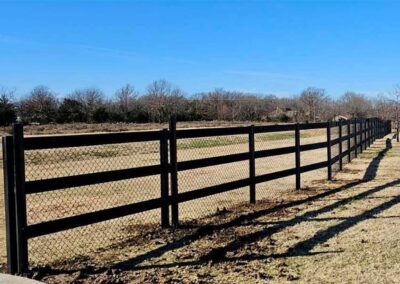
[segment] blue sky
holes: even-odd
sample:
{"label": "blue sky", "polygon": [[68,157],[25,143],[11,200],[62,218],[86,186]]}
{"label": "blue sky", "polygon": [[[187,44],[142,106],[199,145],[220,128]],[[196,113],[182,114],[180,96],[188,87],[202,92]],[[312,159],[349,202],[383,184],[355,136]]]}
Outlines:
{"label": "blue sky", "polygon": [[0,86],[17,89],[18,94],[27,93],[33,86],[44,84],[63,96],[77,88],[99,87],[111,96],[116,89],[127,83],[133,84],[139,91],[144,91],[148,83],[157,79],[165,79],[183,88],[188,94],[220,88],[261,93],[274,93],[281,96],[296,94],[308,86],[325,88],[329,95],[336,97],[349,90],[366,93],[371,96],[378,93],[390,91],[400,80],[400,24],[398,16],[400,1],[320,1],[96,1],[12,1],[0,2]]}

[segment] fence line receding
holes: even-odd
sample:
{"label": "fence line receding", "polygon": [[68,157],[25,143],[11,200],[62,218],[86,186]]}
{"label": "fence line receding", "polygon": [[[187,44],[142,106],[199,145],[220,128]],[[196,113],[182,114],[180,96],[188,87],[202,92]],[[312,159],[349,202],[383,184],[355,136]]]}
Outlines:
{"label": "fence line receding", "polygon": [[[371,118],[334,122],[219,128],[176,129],[176,121],[172,118],[169,128],[156,131],[74,135],[24,137],[22,124],[13,125],[13,136],[4,136],[2,141],[3,147],[8,269],[10,273],[23,273],[29,269],[30,254],[40,248],[28,246],[30,240],[78,228],[125,217],[153,210],[159,210],[161,227],[179,226],[181,204],[190,201],[239,189],[248,191],[248,201],[253,204],[258,198],[258,184],[294,176],[294,189],[300,190],[305,173],[326,168],[328,179],[343,168],[344,161],[349,162],[379,138],[383,137],[392,131],[390,121]],[[234,179],[229,181],[219,180],[204,184],[193,183],[190,171],[201,171],[208,167],[227,169],[231,164],[240,165],[241,173],[233,172]],[[259,161],[282,155],[291,156],[294,161],[285,168],[278,168],[260,173]],[[119,194],[105,195],[107,199],[97,202],[85,201],[81,204],[75,200],[81,196],[93,196],[100,190],[115,190]],[[321,160],[303,165],[302,159],[308,151],[321,150],[319,154]],[[308,131],[319,131],[323,140],[306,143]],[[226,153],[212,153],[206,150],[215,146],[227,147]],[[281,145],[284,137],[294,137],[291,145]],[[76,204],[70,210],[63,207],[61,203]],[[137,185],[131,184],[131,180],[141,180]],[[192,149],[204,149],[202,155]],[[56,161],[63,160],[62,168]],[[130,190],[135,190],[134,199]],[[81,161],[85,156],[86,165]],[[146,186],[146,191],[139,188]],[[183,189],[192,186],[191,190]],[[99,184],[104,188],[98,189]]]}

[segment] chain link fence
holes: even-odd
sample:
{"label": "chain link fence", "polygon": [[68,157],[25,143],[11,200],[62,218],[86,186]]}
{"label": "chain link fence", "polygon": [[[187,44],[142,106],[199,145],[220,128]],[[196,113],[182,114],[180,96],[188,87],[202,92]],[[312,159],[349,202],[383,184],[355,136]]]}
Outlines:
{"label": "chain link fence", "polygon": [[[150,142],[143,142],[93,146],[32,150],[25,151],[25,169],[26,181],[34,181],[46,179],[133,168],[143,166],[160,164],[160,143],[155,141]],[[27,209],[27,224],[31,225],[49,221],[134,203],[160,197],[160,175],[151,176],[68,188],[59,190],[36,193],[27,195],[26,205]],[[91,255],[99,249],[124,241],[132,236],[128,234],[126,228],[133,224],[158,223],[160,219],[160,210],[153,210],[138,214],[51,234],[30,239],[28,244],[30,261],[31,265],[42,265],[55,262],[64,259],[78,257],[84,255]]]}

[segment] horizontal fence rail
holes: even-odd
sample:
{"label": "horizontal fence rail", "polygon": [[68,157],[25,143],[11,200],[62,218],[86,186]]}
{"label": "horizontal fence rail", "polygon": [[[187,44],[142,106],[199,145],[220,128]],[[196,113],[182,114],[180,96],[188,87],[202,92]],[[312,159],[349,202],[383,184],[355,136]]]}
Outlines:
{"label": "horizontal fence rail", "polygon": [[[5,136],[2,141],[3,149],[4,180],[6,220],[8,269],[10,273],[24,273],[29,269],[28,252],[28,239],[105,221],[156,209],[161,209],[161,226],[166,227],[170,226],[179,227],[179,204],[185,202],[249,186],[249,203],[256,202],[256,184],[291,176],[295,176],[297,191],[301,188],[301,174],[324,168],[328,170],[328,179],[333,178],[332,166],[339,161],[339,171],[343,165],[343,158],[348,158],[349,162],[361,152],[371,145],[376,139],[381,138],[391,132],[391,123],[374,118],[366,119],[357,119],[335,122],[240,127],[189,129],[176,129],[176,121],[173,117],[167,130],[101,134],[24,137],[22,124],[13,125],[13,136]],[[159,143],[159,160],[157,164],[116,170],[96,172],[34,180],[27,180],[25,174],[24,151],[35,150],[82,147],[154,141]],[[109,208],[41,222],[28,225],[26,199],[28,195],[112,182],[141,178],[150,176],[160,176],[160,193],[159,197]],[[220,156],[178,161],[179,140],[191,138],[229,136],[232,135],[247,135],[248,151]],[[248,161],[248,177],[199,188],[184,192],[179,192],[178,173],[201,168],[227,164]],[[261,150],[255,150],[255,134],[276,132],[289,132],[293,134],[295,145]],[[295,167],[263,174],[256,175],[256,163],[257,159],[292,154],[295,159]],[[307,144],[301,144],[301,130],[319,129],[326,130],[326,141]],[[317,149],[326,149],[326,160],[306,165],[300,165],[301,153]],[[332,139],[332,130],[339,129],[337,138]],[[334,145],[338,146],[338,154],[331,153]],[[84,189],[91,191],[90,186]],[[345,142],[346,149],[342,150]]]}

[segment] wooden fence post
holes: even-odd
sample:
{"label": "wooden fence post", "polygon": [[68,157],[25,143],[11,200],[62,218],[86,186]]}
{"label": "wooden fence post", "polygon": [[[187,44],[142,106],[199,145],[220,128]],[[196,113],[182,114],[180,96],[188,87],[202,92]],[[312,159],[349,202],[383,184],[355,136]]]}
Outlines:
{"label": "wooden fence post", "polygon": [[177,149],[176,126],[176,117],[172,117],[170,120],[169,130],[170,134],[170,147],[171,179],[171,210],[172,226],[175,228],[179,226],[179,214],[178,191],[178,178],[177,155]]}
{"label": "wooden fence post", "polygon": [[371,143],[371,139],[370,130],[371,129],[370,126],[370,120],[368,117],[367,122],[367,133],[368,137],[367,142],[367,147],[369,148]]}
{"label": "wooden fence post", "polygon": [[368,139],[369,141],[368,132],[368,119],[365,119],[364,122],[364,133],[365,131],[364,138],[365,140],[364,145],[364,149],[365,151],[368,147]]}
{"label": "wooden fence post", "polygon": [[300,145],[301,145],[300,138],[300,127],[299,123],[296,123],[295,130],[295,156],[296,176],[296,190],[300,190],[301,188],[301,171],[300,166],[301,168]]}
{"label": "wooden fence post", "polygon": [[331,123],[329,120],[327,123],[327,160],[328,180],[331,180],[332,178],[332,171],[331,154]]}
{"label": "wooden fence post", "polygon": [[169,201],[168,178],[168,130],[163,128],[160,142],[160,154],[161,176],[160,175],[161,183],[161,197],[162,201],[161,210],[161,227],[165,228],[169,227]]}
{"label": "wooden fence post", "polygon": [[381,130],[381,122],[379,118],[378,123],[378,127],[377,125],[378,129],[378,139],[379,139],[383,138],[380,136],[382,135]]}
{"label": "wooden fence post", "polygon": [[363,119],[360,119],[360,153],[363,153],[363,149],[364,151],[363,147],[364,139],[363,135],[364,131],[363,123]]}
{"label": "wooden fence post", "polygon": [[18,266],[17,271],[21,274],[28,270],[28,242],[25,234],[25,230],[27,226],[26,205],[25,182],[25,172],[24,149],[23,124],[18,123],[13,125],[13,145],[14,167],[14,193],[15,199],[16,221],[17,260]]}
{"label": "wooden fence post", "polygon": [[371,141],[370,144],[372,145],[374,141],[373,132],[373,126],[374,120],[375,119],[371,118],[370,123],[371,123],[370,127],[371,129],[370,133],[371,137]]}
{"label": "wooden fence post", "polygon": [[2,138],[3,156],[3,163],[4,185],[4,195],[5,217],[6,236],[7,256],[7,265],[8,273],[13,274],[17,273],[18,262],[17,261],[17,253],[16,230],[17,226],[16,221],[15,202],[14,187],[14,169],[13,146],[13,136],[5,136]]}
{"label": "wooden fence post", "polygon": [[249,142],[249,167],[250,187],[250,203],[255,203],[256,201],[256,194],[255,173],[255,142],[254,125],[249,126],[249,138],[248,136]]}
{"label": "wooden fence post", "polygon": [[343,154],[342,137],[342,120],[340,120],[339,123],[339,170],[342,171],[343,167],[343,159],[342,152]]}
{"label": "wooden fence post", "polygon": [[348,157],[348,163],[352,162],[351,161],[351,122],[349,119],[347,122],[347,141]]}
{"label": "wooden fence post", "polygon": [[358,137],[357,123],[357,119],[354,119],[354,140],[355,154],[355,158],[357,158],[358,154],[358,139],[357,135]]}
{"label": "wooden fence post", "polygon": [[370,142],[370,147],[373,143],[373,118],[371,118],[370,121],[370,133],[371,137]]}

